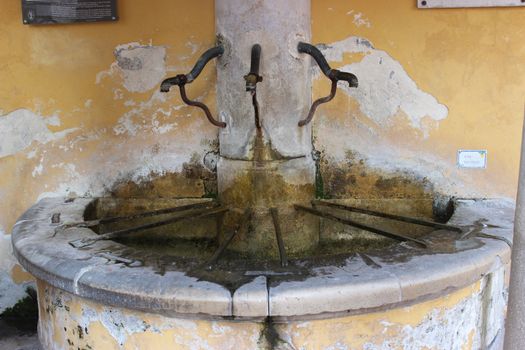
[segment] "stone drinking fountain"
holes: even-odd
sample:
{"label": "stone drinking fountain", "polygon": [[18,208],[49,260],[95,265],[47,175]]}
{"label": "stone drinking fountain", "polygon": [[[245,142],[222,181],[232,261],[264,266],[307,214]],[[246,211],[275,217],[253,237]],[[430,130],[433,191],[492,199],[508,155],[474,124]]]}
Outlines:
{"label": "stone drinking fountain", "polygon": [[[184,103],[201,108],[209,121],[219,129],[220,150],[217,162],[217,198],[148,199],[115,197],[41,199],[17,221],[13,231],[14,252],[22,265],[37,278],[39,307],[39,336],[44,349],[485,349],[497,343],[503,329],[513,210],[512,204],[497,200],[437,198],[424,205],[406,200],[367,201],[359,198],[322,199],[316,191],[319,172],[312,145],[312,120],[318,106],[334,98],[339,82],[358,89],[358,76],[331,68],[319,50],[310,43],[310,2],[305,0],[282,1],[266,0],[252,6],[241,0],[216,0],[217,44],[202,55],[191,72],[164,80],[160,91],[174,94],[177,86]],[[212,59],[217,61],[217,116],[203,103],[188,98],[186,88]],[[331,82],[330,94],[311,103],[312,64],[318,67]]]}

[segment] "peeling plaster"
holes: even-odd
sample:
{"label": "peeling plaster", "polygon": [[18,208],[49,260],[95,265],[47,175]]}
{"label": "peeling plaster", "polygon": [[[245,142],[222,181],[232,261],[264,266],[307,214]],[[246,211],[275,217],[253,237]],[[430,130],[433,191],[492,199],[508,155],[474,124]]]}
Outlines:
{"label": "peeling plaster", "polygon": [[400,111],[405,113],[409,120],[412,127],[423,132],[425,137],[428,136],[428,123],[423,122],[425,118],[430,118],[435,121],[440,121],[446,118],[448,114],[448,108],[442,104],[432,95],[419,89],[417,85],[410,77],[401,64],[384,51],[375,49],[372,43],[365,38],[355,37],[350,37],[341,41],[327,45],[321,48],[328,60],[342,62],[344,54],[353,53],[366,54],[360,62],[349,64],[339,68],[340,70],[351,72],[359,77],[359,88],[353,89],[342,85],[338,86],[349,95],[355,98],[359,105],[361,112],[380,126],[384,128],[391,126],[392,118]]}
{"label": "peeling plaster", "polygon": [[[116,61],[111,64],[110,68],[97,74],[96,83],[100,84],[104,78],[114,78],[116,75],[121,77],[124,88],[130,92],[145,92],[157,87],[165,76],[166,72],[165,57],[166,59],[166,48],[162,46],[142,45],[136,42],[120,45],[115,48],[115,55]],[[120,99],[122,95],[115,91],[117,99]]]}
{"label": "peeling plaster", "polygon": [[393,59],[387,52],[374,48],[373,44],[365,38],[352,36],[344,40],[319,47],[330,61],[343,62],[345,54],[365,54],[360,62],[349,64],[338,69],[356,74],[359,78],[359,88],[351,89],[340,84],[339,88],[354,99],[358,104],[361,115],[349,110],[349,117],[333,119],[323,118],[321,110],[314,129],[316,147],[323,150],[332,162],[338,163],[346,161],[346,152],[350,150],[366,162],[368,167],[390,173],[402,172],[416,179],[428,179],[438,191],[452,195],[457,194],[464,196],[477,196],[488,189],[480,189],[478,184],[473,184],[468,173],[462,173],[455,167],[455,162],[432,153],[421,153],[421,148],[414,147],[413,143],[401,141],[393,142],[380,135],[400,121],[400,116],[405,116],[408,128],[413,130],[413,134],[405,133],[408,140],[423,140],[448,116],[448,108],[427,92],[422,91],[409,76],[400,63]]}
{"label": "peeling plaster", "polygon": [[57,116],[43,117],[32,112],[26,109],[19,109],[0,117],[0,158],[16,154],[30,146],[33,142],[37,142],[43,144],[60,139],[79,129],[77,128],[72,128],[53,133],[48,126],[60,126],[60,120]]}
{"label": "peeling plaster", "polygon": [[[137,135],[140,130],[140,132],[149,131],[158,134],[163,134],[173,130],[178,126],[178,122],[165,123],[161,123],[158,118],[166,119],[172,116],[173,111],[178,111],[185,107],[184,105],[174,105],[167,107],[163,107],[169,96],[159,91],[155,91],[147,101],[143,102],[135,102],[131,105],[127,100],[126,105],[134,107],[121,116],[113,129],[114,135],[120,135],[127,134],[133,136]],[[196,100],[200,100],[205,96],[199,96]],[[192,114],[187,114],[184,116],[188,117]]]}
{"label": "peeling plaster", "polygon": [[32,177],[34,177],[34,178],[42,174],[43,170],[42,158],[41,161],[33,170],[32,173]]}
{"label": "peeling plaster", "polygon": [[[117,125],[112,128],[115,135],[128,134],[134,136],[140,131],[149,127],[151,130],[151,124],[148,125],[144,116],[144,112],[151,110],[155,105],[160,105],[166,101],[167,95],[162,93],[159,91],[155,91],[150,98],[150,99],[144,102],[140,102],[136,107],[131,109],[118,119]],[[152,120],[151,113],[148,113],[148,120]],[[136,121],[135,119],[140,119]]]}
{"label": "peeling plaster", "polygon": [[109,155],[102,158],[98,157],[93,160],[98,166],[89,168],[88,172],[79,172],[74,164],[66,163],[53,164],[49,167],[65,169],[59,185],[39,195],[38,200],[43,198],[63,196],[101,196],[106,194],[108,190],[121,181],[132,181],[136,183],[140,183],[168,173],[182,172],[183,164],[189,161],[193,153],[205,154],[206,144],[201,144],[201,140],[195,140],[191,143],[174,145],[170,143],[159,143],[156,149],[149,148],[139,148],[132,152],[128,152],[130,142],[125,141],[110,143],[102,142],[99,147],[99,152],[95,151],[94,154],[103,153]]}
{"label": "peeling plaster", "polygon": [[398,342],[386,341],[378,347],[369,349],[379,350],[395,348],[397,346],[407,350],[413,350],[425,348],[434,349],[463,350],[471,334],[476,334],[471,349],[479,349],[479,335],[477,331],[477,327],[481,302],[479,293],[473,296],[464,300],[450,309],[445,310],[439,309],[435,309],[426,317],[424,321],[414,327],[407,325],[402,328],[401,332],[403,341],[399,343]]}

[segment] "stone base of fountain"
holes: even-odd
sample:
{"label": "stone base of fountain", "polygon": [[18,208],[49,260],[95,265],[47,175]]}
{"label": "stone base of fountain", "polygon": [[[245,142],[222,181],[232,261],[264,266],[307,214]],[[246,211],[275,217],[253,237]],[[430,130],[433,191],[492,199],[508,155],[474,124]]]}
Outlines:
{"label": "stone base of fountain", "polygon": [[[513,213],[513,204],[503,200],[457,200],[449,224],[471,228],[464,233],[437,230],[425,234],[426,250],[408,242],[389,244],[371,249],[328,256],[290,258],[288,268],[281,267],[278,261],[248,261],[229,255],[209,269],[202,257],[174,255],[108,240],[100,240],[82,248],[75,248],[69,243],[74,240],[97,237],[95,230],[78,224],[98,210],[94,199],[82,198],[71,200],[56,198],[40,200],[22,216],[13,229],[14,251],[21,264],[38,279],[38,293],[40,312],[39,335],[44,349],[79,348],[105,349],[166,348],[189,349],[373,349],[398,348],[479,349],[495,344],[503,330]],[[203,227],[213,227],[212,223],[202,222]],[[206,232],[202,227],[194,232]]]}

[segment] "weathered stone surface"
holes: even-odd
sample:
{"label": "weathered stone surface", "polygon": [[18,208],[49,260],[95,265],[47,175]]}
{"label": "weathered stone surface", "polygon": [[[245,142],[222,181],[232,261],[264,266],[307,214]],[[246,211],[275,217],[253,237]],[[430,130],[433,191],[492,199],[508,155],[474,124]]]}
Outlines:
{"label": "weathered stone surface", "polygon": [[267,278],[264,276],[259,276],[251,282],[244,285],[235,291],[233,297],[233,314],[237,317],[254,317],[259,318],[268,316],[268,295]]}
{"label": "weathered stone surface", "polygon": [[297,42],[310,40],[310,0],[248,2],[241,0],[229,1],[216,1],[216,30],[228,45],[228,50],[219,61],[217,67],[217,105],[221,119],[229,125],[220,132],[220,152],[222,156],[235,159],[251,159],[250,145],[255,135],[254,112],[250,94],[245,91],[245,82],[242,76],[249,72],[251,47],[257,43],[262,47],[260,74],[264,80],[256,86],[260,109],[260,117],[266,141],[270,142],[274,151],[284,157],[295,157],[308,155],[311,150],[311,126],[298,127],[297,123],[307,115],[311,102],[311,89],[310,56],[297,54]]}
{"label": "weathered stone surface", "polygon": [[250,208],[252,212],[250,225],[247,230],[239,232],[232,243],[231,248],[251,255],[276,257],[279,255],[274,224],[269,208],[278,208],[278,219],[286,249],[290,253],[305,251],[316,246],[319,240],[319,219],[310,215],[297,211],[293,208],[294,204],[308,205],[314,196],[315,167],[311,157],[305,157],[288,160],[277,160],[260,162],[236,160],[232,160],[221,157],[218,164],[218,189],[221,203],[229,206],[232,210],[225,223],[225,235],[234,230],[240,221],[246,208]]}
{"label": "weathered stone surface", "polygon": [[[297,276],[294,269],[256,272],[256,276],[265,276],[270,279],[268,297],[270,316],[303,317],[316,314],[348,312],[360,313],[370,308],[379,309],[416,302],[417,300],[434,297],[479,281],[485,275],[495,272],[508,265],[510,257],[508,244],[501,240],[511,228],[513,206],[510,202],[494,200],[464,201],[456,201],[456,211],[450,222],[456,225],[475,225],[481,218],[474,213],[480,211],[486,221],[481,237],[464,241],[451,241],[453,245],[441,247],[439,237],[446,234],[438,232],[429,238],[430,250],[421,250],[406,244],[369,254],[368,259],[361,256],[348,259],[338,267],[324,263],[316,267],[316,261],[298,260],[296,264],[306,267]],[[230,290],[219,283],[192,276],[191,265],[177,264],[163,271],[153,264],[141,266],[105,255],[100,252],[111,252],[115,255],[123,254],[125,246],[109,241],[100,241],[85,249],[75,249],[67,242],[82,237],[95,237],[91,229],[78,227],[54,232],[58,225],[50,223],[53,213],[60,213],[61,223],[80,222],[85,209],[93,200],[80,198],[73,201],[61,199],[44,199],[23,215],[15,226],[13,234],[14,251],[21,264],[35,276],[58,288],[102,303],[160,313],[188,315],[205,314],[209,317],[236,316],[264,317],[268,314],[262,306],[263,283],[248,284],[254,279],[249,279]]]}

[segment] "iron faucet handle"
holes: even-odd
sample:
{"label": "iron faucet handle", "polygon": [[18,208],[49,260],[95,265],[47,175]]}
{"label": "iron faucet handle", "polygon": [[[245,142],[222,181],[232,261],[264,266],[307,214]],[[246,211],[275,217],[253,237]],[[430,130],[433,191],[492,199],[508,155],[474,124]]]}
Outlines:
{"label": "iron faucet handle", "polygon": [[332,80],[341,81],[346,81],[350,87],[358,88],[358,78],[354,74],[347,72],[340,71],[335,69],[331,69],[329,74],[329,78]]}
{"label": "iron faucet handle", "polygon": [[187,76],[184,74],[179,74],[177,76],[165,79],[161,84],[160,91],[165,93],[169,92],[171,87],[175,85],[179,86],[184,85],[189,82]]}

